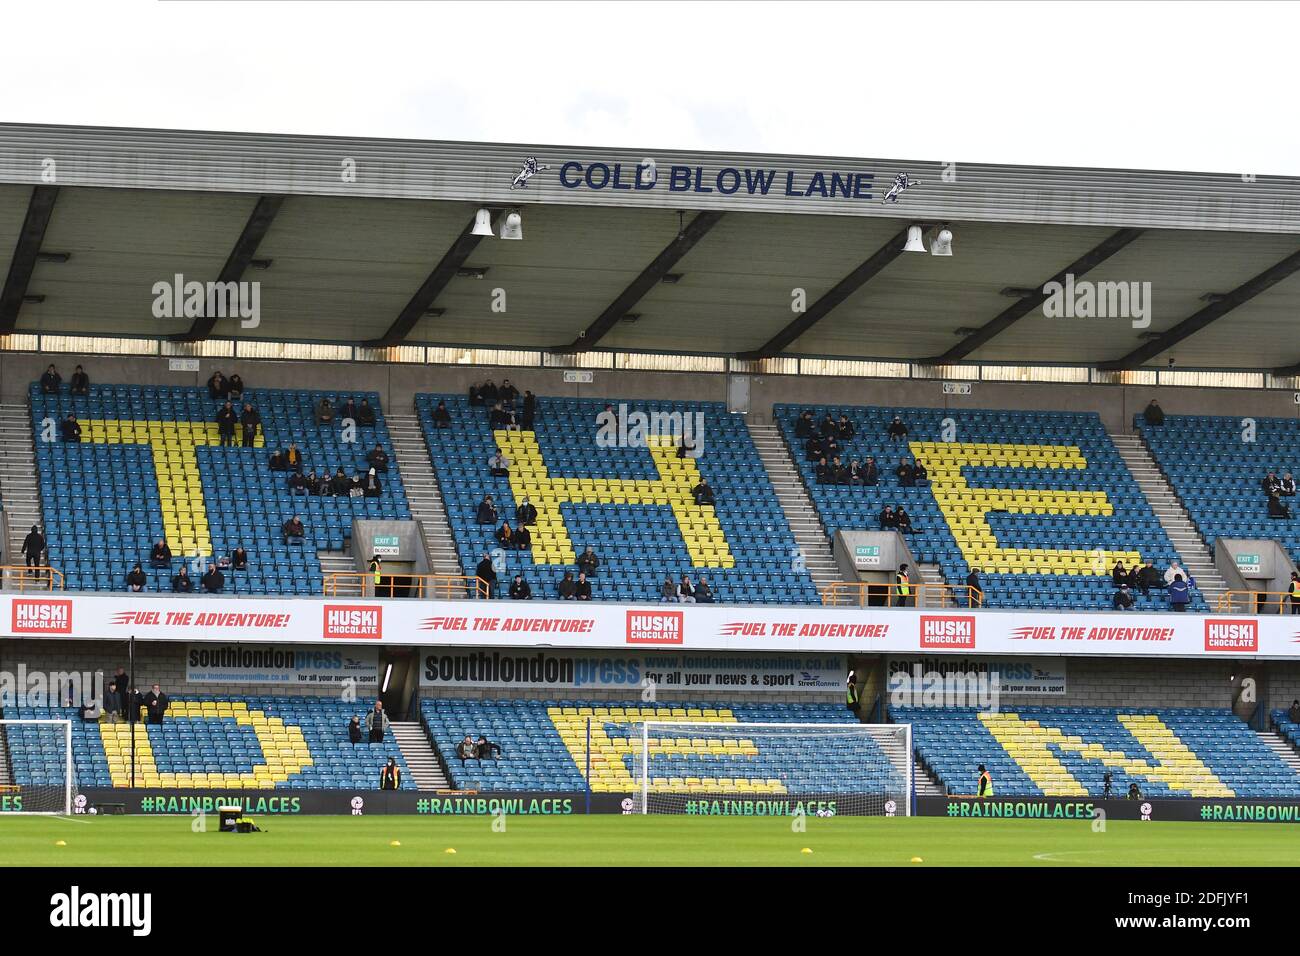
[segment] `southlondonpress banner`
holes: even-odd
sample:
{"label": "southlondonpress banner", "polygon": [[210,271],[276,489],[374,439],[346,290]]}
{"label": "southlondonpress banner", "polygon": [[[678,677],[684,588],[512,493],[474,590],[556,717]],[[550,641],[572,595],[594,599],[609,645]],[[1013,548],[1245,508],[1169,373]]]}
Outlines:
{"label": "southlondonpress banner", "polygon": [[844,656],[832,653],[815,655],[687,653],[631,651],[611,654],[547,649],[532,651],[482,647],[478,648],[426,648],[422,654],[420,687],[493,688],[618,689],[639,688],[647,678],[664,689],[739,690],[778,690],[789,693],[824,693],[842,688],[847,667]]}
{"label": "southlondonpress banner", "polygon": [[378,685],[378,651],[372,646],[353,647],[349,646],[208,643],[190,643],[186,653],[186,681],[192,683],[294,685],[323,687],[351,681],[362,687]]}
{"label": "southlondonpress banner", "polygon": [[1004,695],[1024,695],[1045,696],[1064,695],[1067,690],[1067,659],[1063,657],[1047,658],[978,658],[951,656],[930,655],[919,657],[891,657],[888,662],[888,673],[891,687],[905,676],[908,680],[925,682],[927,675],[938,674],[944,677],[977,678],[983,675],[997,674],[999,679],[999,694]]}
{"label": "southlondonpress banner", "polygon": [[951,655],[1195,657],[1300,659],[1300,616],[1093,612],[933,611],[918,609],[588,603],[566,602],[355,600],[80,594],[39,597],[0,595],[0,632],[6,637],[121,640],[131,636],[144,640],[288,644],[388,644],[434,647],[556,647],[585,649],[714,650]]}

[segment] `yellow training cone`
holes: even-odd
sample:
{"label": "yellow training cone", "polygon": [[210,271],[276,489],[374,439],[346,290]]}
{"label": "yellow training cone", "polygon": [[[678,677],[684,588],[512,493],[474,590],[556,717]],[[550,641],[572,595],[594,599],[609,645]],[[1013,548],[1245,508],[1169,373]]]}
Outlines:
{"label": "yellow training cone", "polygon": [[807,854],[811,854],[813,851],[809,848],[805,847],[801,849],[801,853]]}
{"label": "yellow training cone", "polygon": [[57,846],[67,846],[66,841],[60,840],[59,840],[55,842],[56,847]]}
{"label": "yellow training cone", "polygon": [[394,840],[390,842],[390,846],[396,847],[400,847],[401,843],[396,840]]}
{"label": "yellow training cone", "polygon": [[455,854],[458,852],[453,848],[447,848],[444,852],[447,854]]}
{"label": "yellow training cone", "polygon": [[921,857],[915,856],[911,858],[910,862],[915,863],[922,863],[923,861]]}

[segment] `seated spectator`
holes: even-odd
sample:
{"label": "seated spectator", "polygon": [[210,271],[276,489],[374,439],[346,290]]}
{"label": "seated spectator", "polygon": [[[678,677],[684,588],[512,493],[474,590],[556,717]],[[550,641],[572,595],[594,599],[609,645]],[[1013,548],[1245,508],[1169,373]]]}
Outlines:
{"label": "seated spectator", "polygon": [[897,530],[904,533],[910,533],[914,530],[910,516],[901,504],[895,510],[895,518]]}
{"label": "seated spectator", "polygon": [[906,458],[900,461],[899,466],[894,470],[901,487],[915,487],[915,472],[913,467]]}
{"label": "seated spectator", "polygon": [[504,522],[495,534],[496,539],[501,545],[503,549],[510,550],[514,550],[516,546],[514,538],[514,534],[509,522]]}
{"label": "seated spectator", "polygon": [[913,481],[916,486],[925,486],[929,484],[928,476],[928,472],[922,463],[916,462],[913,467]]}
{"label": "seated spectator", "polygon": [[868,456],[863,467],[863,484],[866,486],[875,486],[878,482],[878,467],[873,456]]}
{"label": "seated spectator", "polygon": [[526,526],[516,526],[514,529],[514,534],[517,550],[526,550],[530,549],[532,545],[531,538],[531,533]]}
{"label": "seated spectator", "polygon": [[244,403],[240,419],[242,434],[242,447],[254,447],[258,429],[261,424],[260,414],[248,403]]}
{"label": "seated spectator", "polygon": [[363,476],[360,470],[356,470],[354,474],[348,481],[347,496],[354,498],[359,498],[364,496],[365,490],[365,484]]}
{"label": "seated spectator", "polygon": [[1291,515],[1290,509],[1286,504],[1282,503],[1277,495],[1274,494],[1269,497],[1268,504],[1268,516],[1272,519],[1289,519]]}
{"label": "seated spectator", "polygon": [[535,525],[537,521],[537,509],[531,504],[529,499],[526,496],[516,510],[516,525],[520,526]]}
{"label": "seated spectator", "polygon": [[859,486],[863,485],[863,471],[862,467],[856,458],[851,460],[850,464],[847,470],[847,483],[852,486]]}
{"label": "seated spectator", "polygon": [[589,544],[578,557],[577,564],[579,571],[590,577],[594,576],[601,563],[599,557]]}
{"label": "seated spectator", "polygon": [[364,497],[371,498],[381,497],[383,488],[382,481],[379,479],[376,468],[372,466],[368,471],[362,482],[362,490]]}
{"label": "seated spectator", "polygon": [[192,579],[190,578],[186,564],[182,563],[178,572],[172,579],[172,589],[174,593],[192,593],[194,586]]}
{"label": "seated spectator", "polygon": [[366,455],[366,460],[375,471],[382,474],[386,474],[389,469],[389,457],[381,444],[377,443],[373,449]]}
{"label": "seated spectator", "polygon": [[1113,609],[1124,611],[1133,609],[1135,601],[1127,583],[1126,582],[1119,585],[1113,596],[1112,603]]}
{"label": "seated spectator", "polygon": [[476,568],[475,574],[486,591],[488,598],[492,598],[496,592],[498,579],[496,569],[489,554],[484,553]]}
{"label": "seated spectator", "polygon": [[300,495],[304,495],[308,494],[310,487],[309,478],[299,471],[290,473],[287,483],[292,494]]}
{"label": "seated spectator", "polygon": [[472,383],[469,388],[468,400],[470,405],[475,407],[485,405],[485,400],[482,391],[482,384]]}
{"label": "seated spectator", "polygon": [[820,423],[819,429],[820,433],[823,437],[828,439],[837,435],[838,431],[836,422],[831,412],[827,411]]}
{"label": "seated spectator", "polygon": [[338,411],[338,414],[342,422],[350,421],[357,424],[358,408],[353,398],[349,396]]}
{"label": "seated spectator", "polygon": [[714,603],[714,596],[705,578],[701,575],[695,588],[695,598],[697,603]]}
{"label": "seated spectator", "polygon": [[242,398],[245,388],[242,378],[238,373],[234,373],[229,378],[226,384],[228,397],[234,400],[238,400]]}
{"label": "seated spectator", "polygon": [[81,441],[82,430],[74,414],[69,414],[63,421],[60,426],[61,435],[63,442],[78,443]]}
{"label": "seated spectator", "polygon": [[571,571],[566,571],[559,583],[557,589],[560,598],[564,600],[574,600],[576,593],[576,584]]}
{"label": "seated spectator", "polygon": [[820,436],[814,435],[805,443],[806,460],[813,462],[818,461],[826,456],[826,445],[824,441]]}
{"label": "seated spectator", "polygon": [[592,599],[592,590],[591,585],[585,574],[580,573],[574,587],[574,599],[581,601],[588,601]]}
{"label": "seated spectator", "polygon": [[498,391],[498,397],[505,405],[513,405],[518,398],[519,393],[516,387],[510,383],[510,379],[504,379]]}
{"label": "seated spectator", "polygon": [[1288,716],[1291,721],[1295,723],[1300,723],[1300,699],[1294,699],[1288,710]]}
{"label": "seated spectator", "polygon": [[521,429],[526,430],[533,430],[535,421],[537,400],[535,395],[529,390],[525,390],[522,406],[522,410],[519,419]]}
{"label": "seated spectator", "polygon": [[820,485],[827,485],[833,483],[833,472],[831,467],[826,458],[822,457],[815,466],[814,471],[815,482]]}
{"label": "seated spectator", "polygon": [[[310,496],[319,496],[321,493],[321,481],[313,469],[304,476],[304,482],[306,494]],[[289,483],[291,489],[293,486],[292,479]]]}
{"label": "seated spectator", "polygon": [[494,453],[488,460],[489,474],[494,477],[508,477],[510,461],[501,451],[498,447]]}
{"label": "seated spectator", "polygon": [[489,418],[490,427],[494,430],[507,428],[510,420],[501,402],[495,402],[491,407]]}
{"label": "seated spectator", "polygon": [[1164,575],[1164,583],[1166,587],[1170,586],[1177,577],[1181,576],[1193,586],[1195,583],[1194,579],[1185,571],[1181,567],[1177,561],[1173,561],[1167,570]]}
{"label": "seated spectator", "polygon": [[172,557],[172,553],[164,539],[159,539],[152,548],[150,555],[150,562],[152,567],[159,568],[169,568]]}
{"label": "seated spectator", "polygon": [[432,416],[433,423],[435,428],[443,429],[450,428],[451,424],[451,417],[444,401],[440,400],[435,409]]}
{"label": "seated spectator", "polygon": [[1141,800],[1143,797],[1137,783],[1134,782],[1130,784],[1127,794],[1127,800]]}
{"label": "seated spectator", "polygon": [[210,399],[217,401],[226,399],[229,394],[229,383],[219,370],[216,370],[207,382]]}
{"label": "seated spectator", "polygon": [[839,417],[836,429],[836,434],[839,439],[846,441],[851,441],[855,436],[855,427],[846,414],[842,413]]}
{"label": "seated spectator", "polygon": [[1281,488],[1281,484],[1274,472],[1270,470],[1265,478],[1261,480],[1261,486],[1266,497],[1279,494]]}
{"label": "seated spectator", "polygon": [[1177,574],[1167,589],[1168,601],[1173,611],[1185,612],[1191,600],[1191,594],[1190,589],[1184,579],[1182,574]]}
{"label": "seated spectator", "polygon": [[832,459],[840,455],[842,450],[838,440],[833,436],[825,438],[826,457]]}
{"label": "seated spectator", "polygon": [[357,414],[356,420],[358,425],[365,427],[373,427],[376,423],[376,415],[374,409],[369,403],[367,398],[363,396],[362,400],[356,410]]}
{"label": "seated spectator", "polygon": [[694,588],[688,576],[683,574],[677,587],[677,599],[679,603],[695,603],[695,599]]}
{"label": "seated spectator", "polygon": [[887,428],[887,437],[892,441],[904,440],[908,434],[908,429],[906,425],[902,420],[900,416],[895,415]]}
{"label": "seated spectator", "polygon": [[218,426],[219,444],[223,447],[235,445],[235,430],[238,423],[238,416],[231,402],[227,401],[218,412],[216,416],[216,422]]}
{"label": "seated spectator", "polygon": [[321,475],[317,476],[312,486],[311,493],[316,496],[323,497],[334,497],[332,478],[323,470]]}
{"label": "seated spectator", "polygon": [[806,440],[812,437],[814,433],[814,421],[811,411],[804,410],[796,421],[794,432],[796,438],[807,441]]}
{"label": "seated spectator", "polygon": [[497,759],[502,753],[502,749],[497,743],[491,742],[483,735],[480,735],[476,743],[476,751],[480,760],[489,759]]}
{"label": "seated spectator", "polygon": [[229,562],[231,569],[239,571],[246,570],[248,566],[248,554],[245,548],[240,543],[231,553]]}
{"label": "seated spectator", "polygon": [[531,588],[527,581],[521,575],[516,573],[509,588],[509,597],[514,600],[527,600],[531,599]]}
{"label": "seated spectator", "polygon": [[294,544],[303,544],[305,539],[305,528],[299,516],[296,515],[282,524],[282,531],[285,545]]}
{"label": "seated spectator", "polygon": [[219,593],[224,589],[225,581],[224,575],[220,569],[214,564],[209,564],[205,573],[201,579],[201,584],[205,592],[211,594],[215,594]]}
{"label": "seated spectator", "polygon": [[707,479],[702,478],[699,484],[692,489],[692,495],[697,505],[715,505],[715,500],[714,493],[708,483]]}
{"label": "seated spectator", "polygon": [[1147,561],[1143,568],[1137,571],[1137,585],[1140,589],[1144,597],[1149,595],[1151,588],[1160,588],[1165,585],[1162,577],[1151,561]]}
{"label": "seated spectator", "polygon": [[478,755],[477,748],[471,736],[467,734],[462,741],[456,748],[456,755],[460,760],[463,766],[467,760],[478,759]]}
{"label": "seated spectator", "polygon": [[1163,411],[1156,400],[1152,399],[1143,411],[1143,417],[1146,423],[1151,426],[1159,426],[1164,424],[1164,415]]}
{"label": "seated spectator", "polygon": [[70,391],[72,395],[77,395],[84,396],[88,395],[90,384],[88,376],[81,365],[77,365],[70,381]]}
{"label": "seated spectator", "polygon": [[334,474],[331,478],[330,486],[333,496],[340,497],[344,497],[348,495],[351,487],[351,481],[346,475],[342,466],[339,466]]}
{"label": "seated spectator", "polygon": [[276,450],[271,453],[268,465],[270,470],[275,471],[286,471],[288,470],[285,458],[285,452],[281,450]]}
{"label": "seated spectator", "polygon": [[349,741],[353,744],[360,744],[364,738],[359,716],[355,714],[350,720],[348,726],[348,733]]}
{"label": "seated spectator", "polygon": [[334,406],[330,398],[326,397],[322,397],[315,407],[314,417],[317,425],[321,425],[332,424],[336,414]]}
{"label": "seated spectator", "polygon": [[482,387],[482,393],[485,403],[489,407],[498,402],[500,396],[499,387],[489,378]]}
{"label": "seated spectator", "polygon": [[302,469],[303,463],[301,452],[297,448],[296,443],[291,441],[285,453],[284,462],[286,469],[296,471]]}
{"label": "seated spectator", "polygon": [[849,484],[849,471],[843,464],[838,456],[833,459],[831,465],[832,483],[838,485],[845,485]]}
{"label": "seated spectator", "polygon": [[146,577],[142,569],[141,564],[137,562],[128,574],[126,578],[126,583],[128,590],[137,593],[143,591],[147,581]]}
{"label": "seated spectator", "polygon": [[482,525],[495,525],[497,522],[497,511],[491,495],[486,495],[477,508],[476,523]]}
{"label": "seated spectator", "polygon": [[1114,587],[1118,588],[1122,585],[1133,584],[1132,572],[1126,569],[1122,560],[1117,561],[1111,573],[1112,580]]}
{"label": "seated spectator", "polygon": [[893,507],[886,505],[880,513],[879,520],[880,530],[897,530],[898,524]]}
{"label": "seated spectator", "polygon": [[1296,496],[1296,484],[1295,480],[1290,472],[1285,474],[1280,483],[1279,492],[1281,496]]}
{"label": "seated spectator", "polygon": [[677,588],[670,576],[666,576],[660,587],[660,598],[662,602],[666,602],[677,603],[678,597],[677,592]]}
{"label": "seated spectator", "polygon": [[45,372],[40,379],[40,389],[42,393],[47,395],[56,394],[59,390],[62,380],[54,365],[50,364]]}

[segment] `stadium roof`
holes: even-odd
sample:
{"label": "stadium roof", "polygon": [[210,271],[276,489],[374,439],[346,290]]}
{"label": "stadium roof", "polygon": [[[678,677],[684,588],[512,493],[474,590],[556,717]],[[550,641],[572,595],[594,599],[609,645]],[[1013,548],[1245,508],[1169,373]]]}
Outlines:
{"label": "stadium roof", "polygon": [[[560,349],[604,348],[759,356],[777,354],[920,361],[1094,365],[1113,368],[1162,365],[1173,355],[1181,367],[1280,368],[1300,363],[1300,340],[1292,335],[1300,294],[1300,178],[868,159],[14,125],[0,127],[0,332],[13,331]],[[243,330],[236,319],[161,319],[154,317],[154,284],[177,276],[196,281],[259,280],[261,325]],[[1044,284],[1068,272],[1092,282],[1150,283],[1150,323],[1120,318],[1047,318],[1042,308]],[[522,213],[523,242],[473,236],[470,231],[478,208]],[[910,224],[954,232],[951,258],[901,252]],[[918,182],[891,204],[882,200],[900,173]],[[542,167],[520,188],[510,188],[531,156]]]}

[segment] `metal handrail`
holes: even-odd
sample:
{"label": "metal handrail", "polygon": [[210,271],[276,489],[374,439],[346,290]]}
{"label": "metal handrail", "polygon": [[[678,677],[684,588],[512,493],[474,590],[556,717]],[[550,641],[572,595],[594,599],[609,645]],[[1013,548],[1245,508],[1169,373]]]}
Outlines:
{"label": "metal handrail", "polygon": [[332,597],[351,596],[376,597],[393,597],[393,591],[399,588],[407,588],[407,596],[419,599],[453,599],[462,597],[485,599],[489,597],[487,583],[475,576],[417,574],[398,572],[388,574],[381,572],[381,582],[376,585],[374,572],[348,571],[328,573],[323,580],[323,595]]}
{"label": "metal handrail", "polygon": [[0,586],[4,590],[33,591],[44,591],[65,590],[65,582],[63,572],[48,566],[31,567],[19,565],[0,565],[0,581],[4,582]]}
{"label": "metal handrail", "polygon": [[[971,607],[971,598],[978,594],[977,607],[983,604],[983,592],[965,584],[953,585],[942,583],[919,583],[906,585],[909,591],[907,595],[903,594],[903,585],[896,582],[833,582],[824,588],[821,595],[823,604],[829,606],[869,606],[871,598],[885,597],[885,607],[900,605],[903,597],[915,598],[914,607],[937,607],[956,606]],[[928,598],[936,595],[938,603],[931,603]]]}

